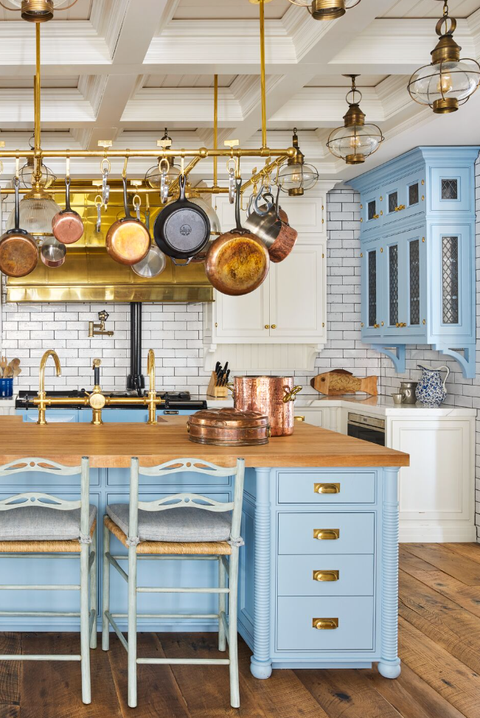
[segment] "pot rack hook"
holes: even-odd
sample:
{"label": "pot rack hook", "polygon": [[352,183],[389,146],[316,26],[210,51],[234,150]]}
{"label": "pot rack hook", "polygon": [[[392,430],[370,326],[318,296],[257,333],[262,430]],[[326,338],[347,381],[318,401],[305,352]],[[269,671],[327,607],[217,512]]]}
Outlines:
{"label": "pot rack hook", "polygon": [[106,169],[107,175],[111,170],[111,164],[108,158],[108,148],[112,146],[112,140],[98,140],[97,144],[99,147],[103,147],[104,151],[104,156],[100,163],[101,173],[104,174]]}
{"label": "pot rack hook", "polygon": [[133,206],[136,213],[137,220],[141,220],[140,216],[141,198],[139,194],[135,194],[133,200]]}
{"label": "pot rack hook", "polygon": [[15,158],[15,179],[19,179],[19,168],[20,158],[21,157],[17,156]]}
{"label": "pot rack hook", "polygon": [[70,157],[68,156],[67,155],[66,160],[65,179],[68,180],[70,179]]}
{"label": "pot rack hook", "polygon": [[[122,172],[122,178],[125,179],[126,179],[127,175],[127,171],[128,161],[129,160],[128,156],[125,156],[124,161]],[[127,148],[127,152],[129,151]]]}

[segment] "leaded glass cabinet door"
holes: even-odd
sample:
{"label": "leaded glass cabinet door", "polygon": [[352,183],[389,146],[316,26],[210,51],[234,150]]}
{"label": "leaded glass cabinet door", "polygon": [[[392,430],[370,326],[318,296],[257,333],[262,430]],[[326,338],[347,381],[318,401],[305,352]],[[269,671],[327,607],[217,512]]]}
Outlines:
{"label": "leaded glass cabinet door", "polygon": [[365,337],[377,338],[381,336],[385,323],[385,304],[383,296],[384,287],[385,257],[383,242],[379,241],[369,242],[363,246],[362,257],[362,332]]}
{"label": "leaded glass cabinet door", "polygon": [[404,296],[403,315],[402,321],[406,326],[401,327],[403,334],[409,337],[409,341],[420,341],[426,336],[427,328],[427,303],[426,290],[427,278],[426,247],[425,226],[404,232],[402,251],[402,284]]}

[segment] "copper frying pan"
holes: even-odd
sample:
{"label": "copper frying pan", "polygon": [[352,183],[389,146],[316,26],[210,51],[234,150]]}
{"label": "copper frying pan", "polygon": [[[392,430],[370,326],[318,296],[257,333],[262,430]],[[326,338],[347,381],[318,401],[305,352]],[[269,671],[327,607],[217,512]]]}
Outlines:
{"label": "copper frying pan", "polygon": [[247,230],[242,228],[240,218],[240,191],[242,183],[241,179],[236,179],[236,201],[235,208],[236,228],[222,235],[210,244],[205,263],[205,272],[212,285],[220,292],[229,295],[242,295],[250,293],[262,284],[268,274],[270,261],[268,250],[264,243],[255,235]]}
{"label": "copper frying pan", "polygon": [[70,200],[70,177],[66,176],[65,180],[66,190],[66,205],[65,210],[57,213],[52,220],[52,229],[54,237],[60,242],[64,244],[71,244],[76,242],[82,237],[84,230],[83,222],[79,214],[75,211],[71,209]]}
{"label": "copper frying pan", "polygon": [[37,244],[34,238],[24,230],[19,228],[19,216],[20,212],[19,207],[19,178],[15,177],[14,183],[15,191],[15,224],[14,228],[4,233],[0,239],[0,271],[7,275],[13,277],[22,277],[27,275],[33,271],[37,265],[38,261],[38,251]]}
{"label": "copper frying pan", "polygon": [[107,232],[106,241],[106,247],[107,251],[114,260],[122,264],[129,265],[133,265],[144,259],[150,248],[150,235],[148,229],[142,222],[131,215],[128,205],[126,177],[123,180],[123,186],[125,217],[113,223]]}

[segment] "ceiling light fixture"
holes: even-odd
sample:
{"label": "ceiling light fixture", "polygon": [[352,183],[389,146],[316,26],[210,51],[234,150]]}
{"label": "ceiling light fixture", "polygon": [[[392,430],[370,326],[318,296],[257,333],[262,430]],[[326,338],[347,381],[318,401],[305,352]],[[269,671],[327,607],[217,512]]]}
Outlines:
{"label": "ceiling light fixture", "polygon": [[[158,157],[158,165],[154,165],[148,169],[145,175],[145,181],[150,188],[160,189],[162,176],[162,157]],[[166,169],[165,180],[168,187],[180,176],[180,169],[175,166],[175,157],[169,157],[168,162],[169,167]],[[168,134],[168,130],[166,127],[162,139],[157,141],[157,145],[165,149],[171,148],[172,140]]]}
{"label": "ceiling light fixture", "polygon": [[30,22],[39,23],[48,21],[52,19],[56,10],[66,10],[74,6],[78,0],[7,0],[13,7],[9,7],[4,1],[0,0],[0,4],[5,10],[20,12],[22,19]]}
{"label": "ceiling light fixture", "polygon": [[276,182],[282,191],[286,192],[290,196],[302,196],[306,190],[313,189],[319,178],[319,174],[317,170],[313,165],[305,163],[305,158],[299,147],[297,129],[293,128],[292,146],[296,149],[296,155],[288,159],[286,163],[282,165],[278,172]]}
{"label": "ceiling light fixture", "polygon": [[441,0],[443,4],[443,16],[438,21],[435,28],[439,40],[431,53],[432,59],[431,64],[421,67],[411,76],[408,86],[408,90],[413,100],[420,104],[430,106],[436,114],[446,114],[458,110],[459,106],[467,102],[471,95],[477,90],[480,83],[480,65],[476,60],[469,58],[460,58],[461,47],[452,39],[457,23],[455,19],[449,16],[447,0]]}
{"label": "ceiling light fixture", "polygon": [[374,153],[384,139],[381,129],[375,124],[371,123],[365,124],[365,114],[359,106],[363,95],[356,86],[355,78],[360,75],[344,75],[351,78],[351,88],[347,93],[346,98],[349,108],[344,117],[344,126],[335,129],[330,133],[327,143],[327,147],[333,155],[342,159],[348,164],[353,165],[363,163],[367,157]]}
{"label": "ceiling light fixture", "polygon": [[362,0],[288,0],[293,4],[307,9],[314,19],[322,21],[330,21],[341,17],[345,14],[347,10],[352,8],[359,4]]}

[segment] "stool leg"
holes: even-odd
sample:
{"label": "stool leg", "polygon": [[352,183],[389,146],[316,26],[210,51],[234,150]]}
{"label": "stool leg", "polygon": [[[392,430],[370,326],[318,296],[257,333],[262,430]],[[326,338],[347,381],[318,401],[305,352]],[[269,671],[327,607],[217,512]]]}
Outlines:
{"label": "stool leg", "polygon": [[88,564],[89,560],[89,544],[81,544],[80,567],[80,618],[81,662],[82,684],[82,699],[85,704],[91,704],[90,665],[89,626],[89,568]]}
{"label": "stool leg", "polygon": [[97,594],[98,560],[97,528],[95,528],[92,543],[89,550],[94,552],[94,558],[90,570],[90,615],[93,611],[94,618],[90,635],[90,649],[97,649],[97,622],[98,608],[97,603],[98,599]]}
{"label": "stool leg", "polygon": [[136,546],[129,546],[129,558],[128,562],[129,566],[128,575],[128,706],[134,709],[137,705],[137,563]]}
{"label": "stool leg", "polygon": [[102,605],[102,648],[105,652],[109,650],[109,622],[106,616],[106,612],[110,610],[110,566],[106,556],[110,549],[110,531],[104,524],[103,531],[103,583],[102,590],[103,594]]}
{"label": "stool leg", "polygon": [[231,706],[235,708],[240,708],[239,675],[238,656],[237,621],[238,585],[239,547],[232,547],[232,552],[229,562],[229,618],[228,633],[229,655],[230,663],[229,667],[230,675],[230,694]]}
{"label": "stool leg", "polygon": [[[225,628],[221,613],[226,614],[226,593],[221,593],[218,600],[219,620],[218,648],[221,652],[226,650],[226,639]],[[226,588],[226,572],[221,556],[218,557],[219,565],[219,588]]]}

